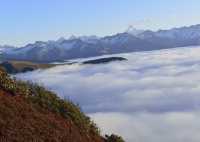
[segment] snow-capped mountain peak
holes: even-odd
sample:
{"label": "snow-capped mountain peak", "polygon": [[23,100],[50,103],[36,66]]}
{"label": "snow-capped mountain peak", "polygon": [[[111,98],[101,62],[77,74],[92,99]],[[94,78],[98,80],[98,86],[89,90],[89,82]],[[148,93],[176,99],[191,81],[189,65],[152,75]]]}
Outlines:
{"label": "snow-capped mountain peak", "polygon": [[127,30],[124,32],[131,34],[135,36],[137,36],[142,33],[146,31],[144,30],[137,29],[135,28],[131,25],[132,26],[129,26]]}
{"label": "snow-capped mountain peak", "polygon": [[61,43],[66,40],[64,37],[60,37],[56,42]]}
{"label": "snow-capped mountain peak", "polygon": [[32,44],[29,44],[23,47],[12,50],[4,50],[5,48],[0,49],[2,54],[5,59],[18,60],[26,60],[38,62],[50,62],[60,60],[65,60],[77,58],[82,58],[102,55],[107,54],[122,53],[129,52],[153,50],[164,49],[169,48],[189,46],[200,45],[200,25],[193,25],[195,26],[176,28],[168,30],[160,30],[155,32],[148,30],[140,30],[136,29],[131,25],[126,31],[126,32],[104,37],[103,38],[99,38],[95,36],[81,36],[77,37],[72,35],[69,39],[61,38],[55,41],[49,41],[45,42],[39,41]]}
{"label": "snow-capped mountain peak", "polygon": [[189,27],[175,28],[174,28],[170,30],[160,30],[157,32],[156,33],[157,36],[171,38],[175,38],[180,37],[178,38],[186,39],[199,38],[200,36],[200,24],[198,25],[194,25]]}

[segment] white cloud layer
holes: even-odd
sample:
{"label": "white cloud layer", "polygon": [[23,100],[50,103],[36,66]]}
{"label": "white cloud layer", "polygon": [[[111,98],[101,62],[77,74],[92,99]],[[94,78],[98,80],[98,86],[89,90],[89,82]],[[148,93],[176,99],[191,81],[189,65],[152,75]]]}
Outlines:
{"label": "white cloud layer", "polygon": [[120,134],[124,136],[128,142],[199,142],[200,140],[199,129],[200,131],[200,120],[199,122],[200,113],[198,112],[181,112],[161,113],[163,114],[157,113],[150,113],[145,112],[141,113],[132,114],[116,113],[99,113],[91,115],[91,117],[95,119],[99,124],[99,125],[104,131],[102,132],[107,133],[108,133],[112,132]]}
{"label": "white cloud layer", "polygon": [[122,135],[129,142],[183,142],[200,142],[200,136],[198,133],[200,130],[200,102],[200,47],[191,47],[189,48],[181,48],[157,51],[116,55],[114,56],[121,56],[127,58],[129,61],[120,62],[116,62],[100,65],[67,65],[59,66],[46,70],[41,70],[17,75],[18,78],[38,82],[58,93],[62,97],[68,98],[80,104],[84,111],[91,115],[91,116],[101,127],[103,131],[108,133],[115,132]]}

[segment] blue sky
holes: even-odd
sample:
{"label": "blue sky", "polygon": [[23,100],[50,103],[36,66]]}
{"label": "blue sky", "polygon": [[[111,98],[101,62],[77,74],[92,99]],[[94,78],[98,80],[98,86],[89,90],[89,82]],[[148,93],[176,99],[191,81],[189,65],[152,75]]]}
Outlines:
{"label": "blue sky", "polygon": [[21,46],[21,45],[38,40],[45,40],[56,39],[62,36],[67,37],[71,35],[94,35],[103,36],[125,31],[130,24],[137,28],[151,29],[156,30],[161,28],[164,29],[200,23],[200,1],[198,0],[1,0],[0,7],[0,44],[5,44]]}

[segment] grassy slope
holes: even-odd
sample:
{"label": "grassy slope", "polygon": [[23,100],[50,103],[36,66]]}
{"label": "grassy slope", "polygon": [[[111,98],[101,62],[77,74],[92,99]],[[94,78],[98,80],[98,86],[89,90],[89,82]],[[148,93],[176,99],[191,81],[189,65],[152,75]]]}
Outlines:
{"label": "grassy slope", "polygon": [[84,114],[79,107],[68,100],[63,100],[57,97],[54,93],[49,91],[44,88],[32,83],[18,81],[10,78],[8,74],[0,70],[0,141],[11,141],[22,142],[35,141],[42,142],[44,141],[61,142],[123,142],[122,138],[115,135],[107,136],[103,139],[100,135],[99,130],[95,123],[92,122],[89,117]]}
{"label": "grassy slope", "polygon": [[16,69],[20,69],[19,70],[23,68],[24,67],[31,67],[37,69],[39,68],[44,69],[49,68],[55,66],[52,64],[48,64],[36,63],[25,61],[10,61],[15,68],[16,66]]}
{"label": "grassy slope", "polygon": [[[19,81],[14,80],[9,77],[5,72],[0,71],[0,88],[1,92],[0,101],[0,118],[0,134],[1,138],[14,139],[18,141],[28,141],[31,139],[42,141],[49,139],[56,141],[63,141],[72,137],[74,138],[74,142],[88,142],[92,141],[101,142],[102,138],[100,137],[98,129],[94,123],[86,116],[84,114],[76,105],[69,101],[65,101],[60,99],[53,93],[49,91],[42,87],[35,85],[37,84],[26,83]],[[73,127],[71,134],[69,132],[69,124]]]}
{"label": "grassy slope", "polygon": [[48,111],[45,109],[38,109],[33,105],[26,101],[23,97],[17,96],[11,96],[6,92],[0,91],[0,128],[0,141],[6,141],[13,142],[11,141],[22,142],[28,142],[33,141],[42,142],[46,141],[61,142],[98,142],[104,141],[98,136],[88,136],[84,134],[81,134],[78,127],[76,127],[70,119],[65,119],[59,115]]}
{"label": "grassy slope", "polygon": [[[30,62],[26,61],[8,61],[0,64],[0,68],[1,68],[8,72],[9,73],[13,73],[24,72],[25,69],[29,69],[33,70],[40,69],[45,69],[50,68],[56,66],[53,64],[37,63]],[[5,67],[5,63],[8,65],[6,66]]]}

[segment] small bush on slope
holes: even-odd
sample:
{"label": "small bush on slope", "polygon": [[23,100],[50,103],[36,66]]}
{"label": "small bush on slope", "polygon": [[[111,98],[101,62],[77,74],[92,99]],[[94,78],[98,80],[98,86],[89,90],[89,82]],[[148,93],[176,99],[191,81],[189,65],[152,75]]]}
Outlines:
{"label": "small bush on slope", "polygon": [[125,142],[122,137],[121,137],[113,134],[109,136],[107,134],[106,136],[106,142]]}

